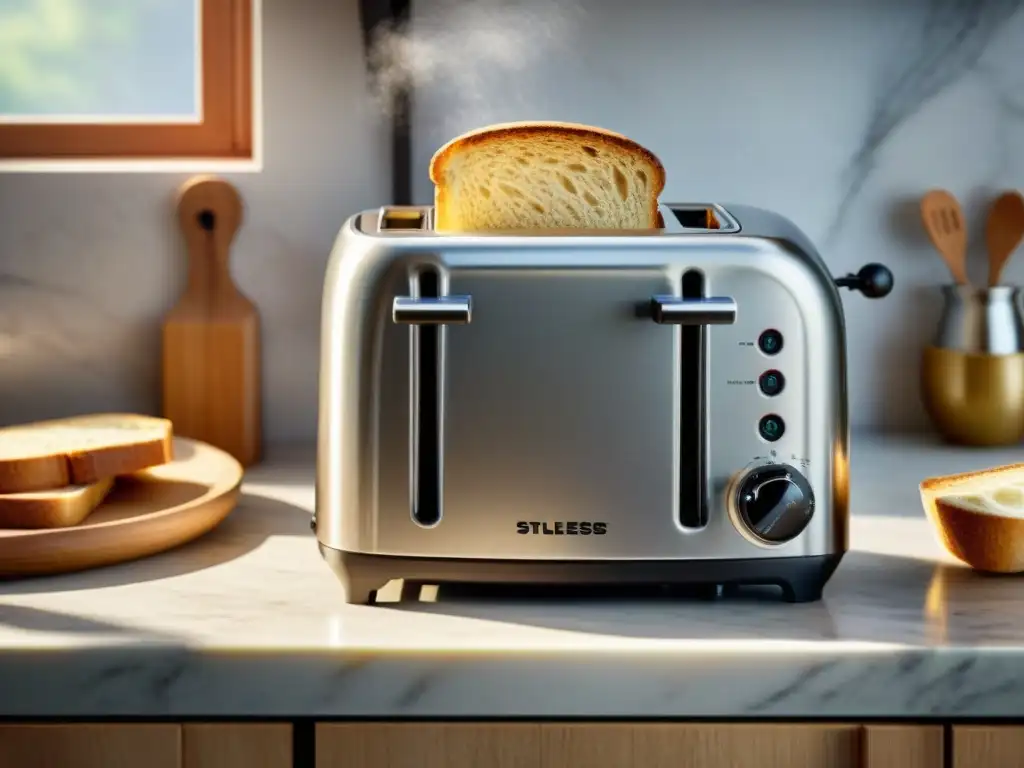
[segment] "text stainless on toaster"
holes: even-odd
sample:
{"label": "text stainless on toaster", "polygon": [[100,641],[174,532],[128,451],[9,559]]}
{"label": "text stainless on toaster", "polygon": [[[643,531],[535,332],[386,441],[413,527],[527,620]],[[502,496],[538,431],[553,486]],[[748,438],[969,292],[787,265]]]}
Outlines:
{"label": "text stainless on toaster", "polygon": [[663,205],[664,228],[650,231],[451,234],[433,232],[430,208],[392,208],[359,214],[344,224],[329,262],[323,305],[316,524],[321,551],[344,581],[349,602],[366,602],[391,578],[423,583],[464,582],[776,584],[790,601],[816,599],[847,548],[848,442],[844,316],[837,284],[877,297],[889,292],[892,275],[879,264],[833,281],[811,243],[793,224],[778,215],[745,206]]}

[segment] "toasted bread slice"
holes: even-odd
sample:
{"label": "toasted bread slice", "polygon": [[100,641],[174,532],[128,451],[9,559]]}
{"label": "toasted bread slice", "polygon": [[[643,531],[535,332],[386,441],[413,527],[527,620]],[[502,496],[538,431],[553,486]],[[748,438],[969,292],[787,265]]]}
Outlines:
{"label": "toasted bread slice", "polygon": [[920,485],[922,503],[938,534],[940,541],[950,553],[975,569],[990,572],[1013,573],[1024,571],[1024,464],[1012,464],[974,472],[925,479]]}
{"label": "toasted bread slice", "polygon": [[90,484],[69,486],[58,490],[8,494],[0,494],[0,529],[38,529],[68,527],[80,524],[101,504],[115,484],[112,477]]}
{"label": "toasted bread slice", "polygon": [[172,459],[172,426],[170,420],[135,414],[96,414],[0,428],[0,494],[60,489],[74,485],[87,485],[109,478],[166,463]]}
{"label": "toasted bread slice", "polygon": [[430,164],[430,177],[435,185],[434,226],[439,231],[457,232],[536,229],[649,229],[658,227],[658,199],[665,185],[665,170],[655,154],[621,134],[581,124],[553,122],[521,122],[492,125],[454,138],[435,153]]}

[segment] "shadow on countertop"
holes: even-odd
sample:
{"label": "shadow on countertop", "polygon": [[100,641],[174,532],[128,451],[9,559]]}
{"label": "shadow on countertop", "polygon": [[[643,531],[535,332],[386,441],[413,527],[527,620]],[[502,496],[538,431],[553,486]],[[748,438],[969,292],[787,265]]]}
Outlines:
{"label": "shadow on countertop", "polygon": [[165,636],[151,633],[141,633],[135,628],[94,619],[89,617],[74,615],[18,605],[0,604],[0,630],[11,629],[44,633],[57,633],[73,635],[86,634],[96,634],[131,637],[133,640],[144,639],[148,640],[167,639]]}
{"label": "shadow on countertop", "polygon": [[253,551],[271,536],[301,536],[310,538],[311,557],[317,557],[310,527],[311,513],[306,509],[275,499],[242,491],[236,507],[218,527],[192,542],[147,558],[68,574],[0,580],[0,600],[4,595],[34,594],[99,589],[159,580],[197,572],[232,561]]}
{"label": "shadow on countertop", "polygon": [[428,613],[577,632],[628,637],[709,640],[843,641],[924,645],[1021,645],[1024,640],[1024,610],[1011,610],[1011,606],[1020,606],[1024,585],[1023,577],[982,575],[964,567],[925,560],[855,551],[848,554],[827,587],[822,602],[786,604],[774,588],[749,589],[715,599],[690,596],[684,591],[648,589],[477,586],[473,585],[440,585],[434,601],[381,602],[378,609]]}

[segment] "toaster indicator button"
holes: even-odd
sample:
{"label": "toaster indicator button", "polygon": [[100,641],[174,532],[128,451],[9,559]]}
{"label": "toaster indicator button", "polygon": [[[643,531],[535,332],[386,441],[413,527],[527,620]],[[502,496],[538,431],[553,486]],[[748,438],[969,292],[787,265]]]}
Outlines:
{"label": "toaster indicator button", "polygon": [[761,333],[758,339],[758,348],[765,354],[771,356],[778,354],[783,349],[783,338],[781,333],[774,329],[768,329]]}
{"label": "toaster indicator button", "polygon": [[758,427],[759,435],[765,440],[769,442],[776,442],[782,437],[785,431],[785,424],[782,418],[775,414],[769,414],[762,417]]}
{"label": "toaster indicator button", "polygon": [[760,467],[751,471],[741,483],[738,490],[737,506],[741,523],[760,541],[775,544],[783,543],[798,536],[810,521],[814,511],[814,496],[808,481],[796,470],[788,465],[781,464]]}
{"label": "toaster indicator button", "polygon": [[775,396],[782,392],[785,385],[785,379],[782,373],[776,370],[770,370],[761,374],[758,381],[759,387],[762,393],[770,397]]}

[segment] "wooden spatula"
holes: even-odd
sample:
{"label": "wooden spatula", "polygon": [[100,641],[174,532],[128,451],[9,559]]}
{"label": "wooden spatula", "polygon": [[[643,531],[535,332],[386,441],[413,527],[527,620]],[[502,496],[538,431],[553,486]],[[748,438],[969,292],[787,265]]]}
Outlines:
{"label": "wooden spatula", "polygon": [[988,283],[990,287],[998,285],[1004,267],[1024,237],[1024,198],[1018,191],[1004,192],[993,203],[990,209],[986,226],[986,238],[989,260]]}
{"label": "wooden spatula", "polygon": [[954,196],[945,190],[931,190],[922,198],[920,208],[923,225],[932,243],[942,256],[954,279],[960,286],[969,284],[966,270],[967,231],[960,205]]}
{"label": "wooden spatula", "polygon": [[175,434],[207,442],[228,452],[246,467],[259,460],[261,447],[260,332],[258,311],[233,283],[229,267],[229,248],[243,220],[243,204],[236,190],[224,180],[202,177],[188,181],[179,194],[178,215],[188,249],[188,284],[177,305],[166,316],[163,327],[163,414],[172,420]]}

